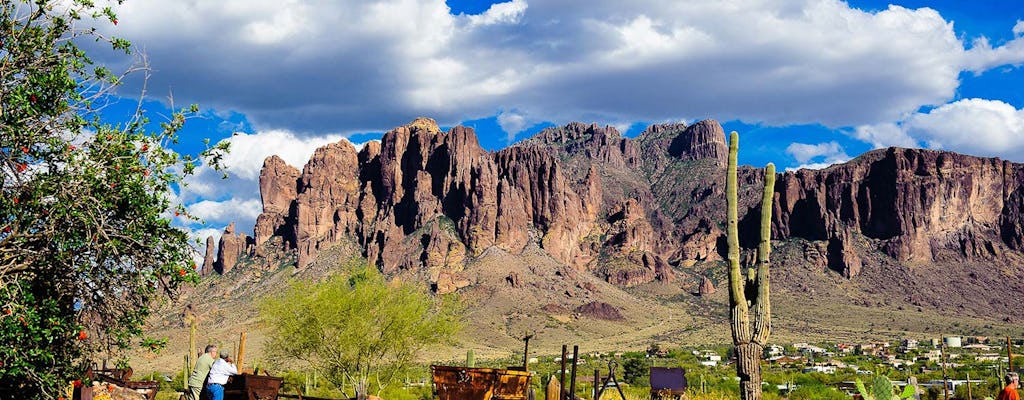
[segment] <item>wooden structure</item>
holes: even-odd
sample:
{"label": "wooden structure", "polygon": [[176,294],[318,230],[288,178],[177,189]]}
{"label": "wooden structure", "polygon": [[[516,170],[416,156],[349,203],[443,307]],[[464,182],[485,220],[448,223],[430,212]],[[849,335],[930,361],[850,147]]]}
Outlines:
{"label": "wooden structure", "polygon": [[473,368],[465,367],[432,365],[433,392],[438,400],[527,400],[532,374],[526,371],[510,369]]}
{"label": "wooden structure", "polygon": [[224,400],[277,400],[279,391],[282,386],[283,378],[270,376],[263,376],[245,373],[230,377],[228,382],[224,387]]}
{"label": "wooden structure", "polygon": [[651,399],[677,399],[685,396],[688,385],[684,368],[650,367],[650,375]]}

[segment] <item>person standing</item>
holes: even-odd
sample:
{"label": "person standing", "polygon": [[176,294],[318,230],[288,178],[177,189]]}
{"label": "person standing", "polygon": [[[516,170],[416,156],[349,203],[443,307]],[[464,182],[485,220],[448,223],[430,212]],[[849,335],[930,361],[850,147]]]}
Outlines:
{"label": "person standing", "polygon": [[1005,375],[1004,380],[1005,386],[998,396],[996,400],[1021,400],[1017,390],[1019,386],[1019,375],[1015,372],[1010,372]]}
{"label": "person standing", "polygon": [[210,369],[208,381],[206,388],[206,392],[209,400],[224,400],[224,386],[230,376],[238,374],[237,368],[234,364],[229,354],[222,352],[221,358],[215,361]]}
{"label": "person standing", "polygon": [[190,376],[188,380],[188,386],[185,394],[187,400],[200,400],[201,393],[208,375],[210,371],[218,350],[215,345],[210,344],[205,347],[205,352],[198,358]]}

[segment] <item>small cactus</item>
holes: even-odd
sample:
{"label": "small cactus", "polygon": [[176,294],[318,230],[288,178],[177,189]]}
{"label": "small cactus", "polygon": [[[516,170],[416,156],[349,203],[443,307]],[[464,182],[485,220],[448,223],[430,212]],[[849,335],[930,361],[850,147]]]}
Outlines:
{"label": "small cactus", "polygon": [[897,389],[887,377],[883,376],[877,376],[872,379],[870,392],[865,386],[863,382],[858,378],[855,383],[857,389],[863,400],[880,400],[907,399],[911,398],[915,393],[915,388],[911,385],[907,385],[904,389],[902,393],[897,393]]}
{"label": "small cactus", "polygon": [[466,366],[471,368],[475,367],[475,359],[474,352],[472,349],[468,349],[470,350],[467,350],[466,361]]}

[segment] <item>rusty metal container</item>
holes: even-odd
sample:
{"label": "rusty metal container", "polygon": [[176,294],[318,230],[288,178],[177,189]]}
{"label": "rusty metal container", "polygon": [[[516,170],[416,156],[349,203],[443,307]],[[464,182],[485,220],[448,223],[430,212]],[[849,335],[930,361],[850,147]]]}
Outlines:
{"label": "rusty metal container", "polygon": [[224,400],[277,400],[279,392],[283,382],[283,377],[263,376],[246,373],[232,376],[224,387]]}
{"label": "rusty metal container", "polygon": [[527,400],[532,376],[530,372],[519,370],[462,367],[433,365],[431,367],[433,383],[433,392],[438,400]]}

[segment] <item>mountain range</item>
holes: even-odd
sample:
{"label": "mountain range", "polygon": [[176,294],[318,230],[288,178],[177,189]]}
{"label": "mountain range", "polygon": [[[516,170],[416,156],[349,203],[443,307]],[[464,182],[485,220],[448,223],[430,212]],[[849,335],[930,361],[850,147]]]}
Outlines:
{"label": "mountain range", "polygon": [[[726,143],[724,131],[716,121],[652,125],[635,138],[626,138],[613,127],[576,123],[545,129],[533,137],[496,152],[484,151],[471,128],[456,126],[445,133],[432,119],[420,118],[358,148],[344,140],[318,148],[301,171],[274,155],[265,160],[259,179],[263,208],[250,237],[229,226],[217,244],[210,237],[202,272],[209,276],[195,293],[226,299],[242,292],[256,297],[272,293],[282,273],[316,278],[350,257],[363,257],[390,278],[420,282],[438,295],[455,293],[468,303],[470,332],[461,342],[466,348],[514,348],[517,337],[530,330],[560,340],[583,340],[603,348],[638,347],[657,341],[726,342],[727,301],[724,253]],[[1024,281],[1024,164],[925,149],[888,148],[870,151],[850,161],[818,170],[785,171],[777,176],[772,219],[772,283],[776,336],[781,340],[916,335],[1019,333],[1019,303]],[[739,167],[740,236],[744,263],[753,261],[763,177],[759,168]],[[182,303],[202,302],[194,293],[183,296]],[[253,324],[254,315],[250,308],[240,324]]]}

